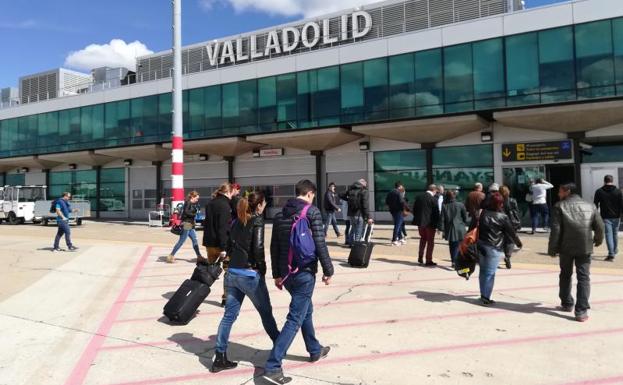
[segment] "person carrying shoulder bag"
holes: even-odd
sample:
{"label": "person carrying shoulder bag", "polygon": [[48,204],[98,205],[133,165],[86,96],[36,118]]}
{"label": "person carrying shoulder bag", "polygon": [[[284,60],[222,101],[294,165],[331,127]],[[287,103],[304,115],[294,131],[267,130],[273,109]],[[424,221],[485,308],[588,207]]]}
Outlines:
{"label": "person carrying shoulder bag", "polygon": [[173,263],[175,260],[175,255],[183,245],[188,237],[191,239],[194,251],[195,251],[198,261],[204,259],[200,252],[200,250],[195,229],[195,218],[199,209],[198,208],[199,194],[195,191],[191,191],[188,195],[183,205],[181,215],[182,227],[182,231],[179,235],[179,239],[171,252],[166,258],[167,263]]}

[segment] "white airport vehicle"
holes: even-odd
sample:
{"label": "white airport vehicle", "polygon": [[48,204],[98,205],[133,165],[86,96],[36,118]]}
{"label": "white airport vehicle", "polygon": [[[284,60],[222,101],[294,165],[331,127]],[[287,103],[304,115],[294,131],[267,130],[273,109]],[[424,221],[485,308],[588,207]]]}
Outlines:
{"label": "white airport vehicle", "polygon": [[[34,222],[46,225],[51,221],[56,222],[57,214],[50,211],[52,205],[55,200],[41,200],[36,202],[35,201],[34,212]],[[91,205],[89,200],[73,199],[70,202],[73,213],[70,214],[69,221],[70,224],[74,223],[79,226],[82,224],[83,218],[91,216]]]}
{"label": "white airport vehicle", "polygon": [[2,194],[0,212],[0,222],[4,220],[13,225],[20,224],[26,222],[35,221],[34,209],[36,201],[45,200],[47,188],[47,186],[36,186],[4,186],[1,192]]}

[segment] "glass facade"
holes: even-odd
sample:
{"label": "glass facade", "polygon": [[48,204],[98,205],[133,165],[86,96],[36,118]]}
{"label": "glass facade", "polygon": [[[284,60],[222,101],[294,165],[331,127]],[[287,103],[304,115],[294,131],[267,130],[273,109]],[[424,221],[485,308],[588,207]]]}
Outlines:
{"label": "glass facade", "polygon": [[[185,131],[186,138],[208,138],[337,125],[385,121],[393,119],[497,109],[525,105],[553,103],[623,95],[623,17],[509,36],[294,73],[186,90],[183,96]],[[171,95],[168,93],[11,119],[0,121],[0,157],[58,152],[168,141],[171,130]]]}
{"label": "glass facade", "polygon": [[25,174],[6,174],[5,179],[3,185],[15,186],[20,185],[25,185]]}
{"label": "glass facade", "polygon": [[586,153],[582,154],[582,162],[585,163],[615,162],[623,162],[623,144],[616,145],[594,146]]}
{"label": "glass facade", "polygon": [[126,170],[123,168],[109,168],[100,170],[100,211],[124,211],[126,207],[125,201],[126,199],[126,187],[125,180]]}
{"label": "glass facade", "polygon": [[428,174],[426,160],[426,150],[408,150],[377,152],[374,153],[374,172],[375,194],[375,207],[377,211],[386,211],[385,198],[388,192],[394,189],[395,182],[400,181],[405,187],[407,200],[412,203],[416,195],[426,190]]}
{"label": "glass facade", "polygon": [[[72,171],[50,172],[49,177],[48,196],[51,200],[61,196],[65,192],[70,192],[75,200],[89,200],[91,204],[91,210],[97,210],[97,186],[96,182],[97,174],[96,170],[78,170]],[[100,175],[100,207],[101,211],[125,211],[125,168],[112,168],[110,169],[102,169]]]}

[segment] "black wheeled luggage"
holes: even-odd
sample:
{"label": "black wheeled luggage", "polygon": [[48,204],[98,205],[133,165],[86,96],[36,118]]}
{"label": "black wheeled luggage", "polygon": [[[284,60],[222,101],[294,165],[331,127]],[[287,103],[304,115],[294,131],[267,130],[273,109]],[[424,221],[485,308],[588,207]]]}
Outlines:
{"label": "black wheeled luggage", "polygon": [[369,264],[372,252],[374,245],[370,240],[371,235],[373,230],[373,224],[368,224],[366,227],[365,234],[363,240],[354,242],[352,247],[348,258],[348,262],[351,267],[362,268],[367,268]]}
{"label": "black wheeled luggage", "polygon": [[164,315],[173,323],[180,324],[186,324],[192,319],[200,305],[210,293],[210,288],[205,284],[198,281],[187,279],[182,284],[180,287],[166,304],[163,311]]}

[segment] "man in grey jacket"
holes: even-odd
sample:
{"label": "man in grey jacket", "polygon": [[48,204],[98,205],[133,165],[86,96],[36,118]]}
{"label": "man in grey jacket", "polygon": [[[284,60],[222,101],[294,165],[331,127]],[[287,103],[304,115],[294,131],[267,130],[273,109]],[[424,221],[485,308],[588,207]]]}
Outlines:
{"label": "man in grey jacket", "polygon": [[577,186],[571,182],[560,186],[558,194],[560,201],[555,205],[552,215],[552,223],[548,249],[548,254],[554,257],[558,254],[560,255],[560,267],[559,294],[561,301],[561,309],[566,312],[571,312],[574,308],[574,299],[571,293],[572,283],[573,265],[576,265],[577,285],[577,301],[575,305],[575,315],[577,321],[584,322],[588,320],[588,315],[590,291],[590,271],[591,255],[593,251],[593,245],[600,246],[604,239],[604,223],[595,206],[583,200],[577,193]]}

